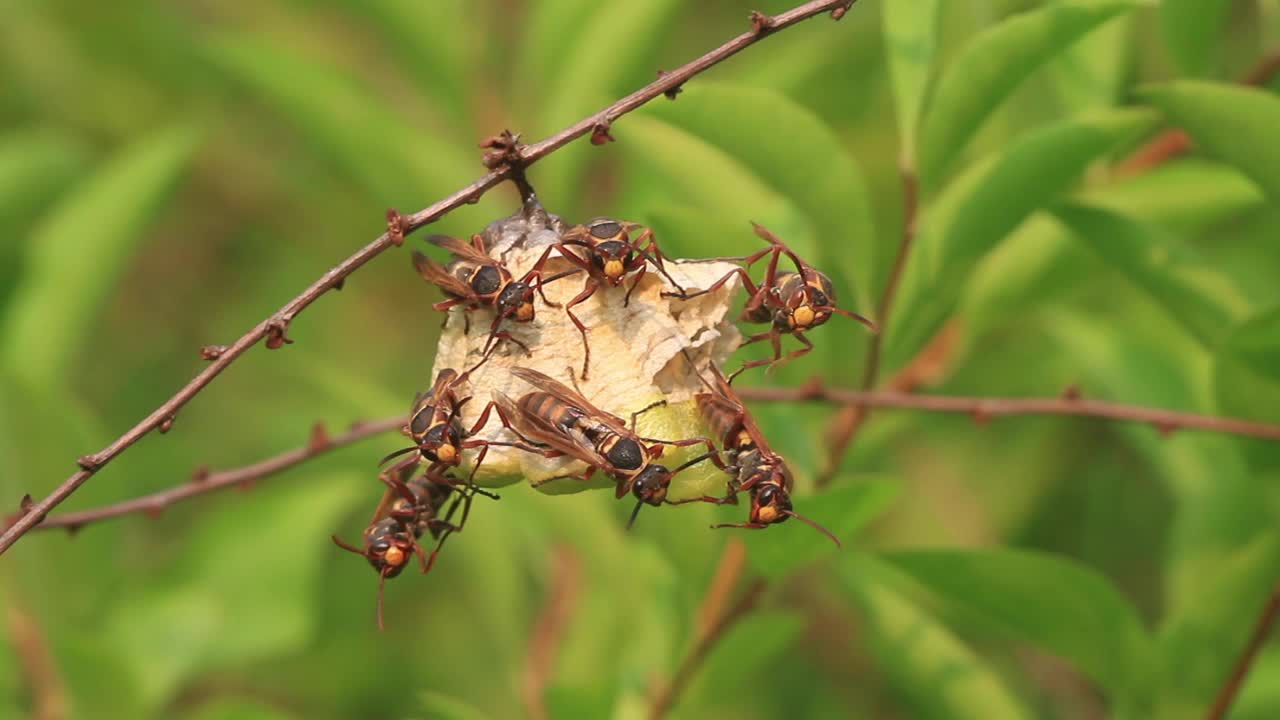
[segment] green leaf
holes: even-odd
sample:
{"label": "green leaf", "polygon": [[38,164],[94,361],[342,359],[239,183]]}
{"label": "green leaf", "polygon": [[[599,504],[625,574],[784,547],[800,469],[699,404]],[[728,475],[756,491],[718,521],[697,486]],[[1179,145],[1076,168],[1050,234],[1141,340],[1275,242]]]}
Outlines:
{"label": "green leaf", "polygon": [[293,716],[262,702],[238,699],[221,699],[202,706],[196,711],[184,716],[192,720],[286,720]]}
{"label": "green leaf", "polygon": [[[842,483],[820,494],[795,498],[794,503],[797,512],[825,527],[844,543],[848,543],[858,531],[885,511],[897,496],[899,487],[897,483],[886,480],[859,480]],[[826,536],[793,518],[783,524],[765,531],[748,532],[744,535],[750,564],[765,577],[776,579],[784,577],[797,568],[820,558],[841,551]],[[733,510],[738,517],[720,520],[724,522],[740,522],[748,509],[740,505]]]}
{"label": "green leaf", "polygon": [[91,323],[144,238],[144,231],[155,218],[169,192],[177,185],[198,143],[198,134],[190,127],[179,127],[146,136],[125,148],[65,197],[32,233],[21,281],[2,324],[3,362],[25,380],[42,386],[59,382],[73,364],[84,340],[91,334]]}
{"label": "green leaf", "polygon": [[1197,593],[1170,610],[1158,638],[1160,656],[1163,660],[1161,698],[1167,709],[1162,716],[1179,707],[1186,709],[1199,708],[1201,713],[1221,685],[1244,646],[1265,601],[1280,576],[1280,536],[1273,531],[1260,536],[1214,567],[1206,568]]}
{"label": "green leaf", "polygon": [[989,550],[914,551],[889,554],[884,558],[938,594],[947,604],[977,616],[1020,641],[1031,643],[1066,659],[1116,697],[1143,681],[1149,659],[1150,641],[1133,606],[1098,572],[1068,559],[1044,553],[1005,549]]}
{"label": "green leaf", "polygon": [[904,275],[897,315],[886,339],[888,367],[895,367],[920,348],[953,309],[974,265],[1029,215],[1071,186],[1091,162],[1140,132],[1154,121],[1151,113],[1139,110],[1105,110],[1083,115],[1021,137],[1000,154],[976,164],[954,181],[926,210],[917,244]]}
{"label": "green leaf", "polygon": [[872,654],[880,671],[909,711],[908,716],[943,720],[981,718],[1015,719],[1032,717],[992,668],[932,616],[910,600],[901,590],[901,574],[871,557],[859,556],[844,565],[839,577],[859,607]]}
{"label": "green leaf", "polygon": [[1211,269],[1190,249],[1162,231],[1113,212],[1081,205],[1065,205],[1055,210],[1054,215],[1074,232],[1075,238],[1147,293],[1176,320],[1181,323],[1207,347],[1212,347],[1247,310],[1247,302],[1228,277]]}
{"label": "green leaf", "polygon": [[1133,46],[1133,15],[1126,15],[1105,22],[1074,43],[1050,63],[1054,88],[1070,114],[1091,108],[1113,106],[1119,98],[1129,73]]}
{"label": "green leaf", "polygon": [[[652,103],[643,112],[689,133],[745,165],[761,182],[799,208],[824,240],[817,245],[822,268],[830,275],[852,280],[857,294],[857,309],[870,313],[872,306],[873,279],[877,264],[874,254],[876,246],[872,211],[866,180],[857,163],[842,149],[843,143],[819,116],[782,94],[761,88],[700,83],[685,90],[676,103]],[[786,143],[776,142],[779,137],[788,138]]]}
{"label": "green leaf", "polygon": [[[163,703],[189,676],[206,670],[238,667],[302,649],[319,632],[317,611],[324,566],[335,557],[336,548],[327,540],[341,516],[359,496],[368,496],[369,486],[350,474],[323,478],[307,477],[304,483],[256,490],[251,500],[202,519],[185,553],[183,571],[178,581],[156,582],[153,588],[133,596],[106,616],[107,634],[131,665],[149,703]],[[368,573],[371,594],[376,585],[375,573]],[[168,652],[157,656],[155,647],[168,647]]]}
{"label": "green leaf", "polygon": [[1175,233],[1191,236],[1213,226],[1265,205],[1266,198],[1257,185],[1232,167],[1203,159],[1189,157],[1162,164],[1140,175],[1091,189],[1080,196],[1081,201],[1099,207],[1108,208],[1159,226]]}
{"label": "green leaf", "polygon": [[[650,58],[655,48],[665,37],[664,29],[674,20],[681,4],[676,0],[650,0],[636,3],[592,3],[589,13],[570,18],[555,14],[564,23],[547,36],[535,37],[533,42],[546,43],[554,48],[553,65],[545,77],[553,79],[551,83],[540,83],[546,90],[537,100],[546,133],[555,132],[588,114],[602,109],[616,98],[654,78]],[[577,211],[586,167],[593,154],[600,154],[602,150],[581,139],[565,147],[540,166],[536,186],[548,205],[570,214]],[[612,132],[623,146],[637,141],[628,135],[635,120],[625,117]]]}
{"label": "green leaf", "polygon": [[1227,341],[1223,344],[1222,353],[1241,363],[1255,372],[1276,382],[1280,382],[1280,307],[1273,307],[1252,317],[1233,330]]}
{"label": "green leaf", "polygon": [[[482,171],[479,163],[463,154],[458,145],[435,133],[410,126],[394,109],[338,68],[329,67],[252,36],[222,37],[208,48],[214,63],[287,119],[322,153],[372,194],[380,205],[406,207],[421,205],[423,199],[441,196],[465,184]],[[484,221],[472,208],[459,210],[478,228]]]}
{"label": "green leaf", "polygon": [[969,140],[991,112],[1040,66],[1100,24],[1139,5],[1135,0],[1058,0],[1043,7],[1014,16],[983,32],[972,40],[942,75],[924,115],[920,139],[920,174],[927,187],[937,187]]}
{"label": "green leaf", "polygon": [[1195,81],[1181,81],[1173,83],[1145,88],[1138,93],[1165,112],[1173,123],[1190,133],[1198,146],[1212,156],[1237,167],[1257,183],[1270,198],[1280,200],[1280,146],[1275,141],[1275,129],[1280,126],[1280,97],[1264,90],[1244,86],[1218,84]]}
{"label": "green leaf", "polygon": [[[79,142],[61,133],[44,129],[29,129],[9,132],[0,137],[0,228],[7,228],[11,232],[0,238],[0,256],[7,261],[23,236],[19,232],[41,207],[83,169],[87,159],[85,150]],[[5,284],[0,276],[0,288]]]}
{"label": "green leaf", "polygon": [[938,0],[889,0],[883,4],[882,12],[888,67],[895,98],[903,164],[907,167],[915,167],[917,122],[930,77],[938,30]]}
{"label": "green leaf", "polygon": [[1162,0],[1160,7],[1160,25],[1166,44],[1182,75],[1205,76],[1211,74],[1218,59],[1217,52],[1223,39],[1222,35],[1232,4],[1229,0]]}
{"label": "green leaf", "polygon": [[755,220],[773,229],[802,255],[813,255],[817,247],[813,232],[797,209],[733,154],[727,153],[693,134],[650,116],[641,114],[630,118],[628,126],[631,141],[619,144],[629,164],[629,172],[644,177],[664,189],[667,196],[681,198],[684,204],[701,209],[710,214],[741,219],[741,238],[746,242],[753,238],[748,221]]}
{"label": "green leaf", "polygon": [[462,700],[434,691],[423,691],[420,695],[422,705],[432,720],[489,720],[489,716],[481,710]]}

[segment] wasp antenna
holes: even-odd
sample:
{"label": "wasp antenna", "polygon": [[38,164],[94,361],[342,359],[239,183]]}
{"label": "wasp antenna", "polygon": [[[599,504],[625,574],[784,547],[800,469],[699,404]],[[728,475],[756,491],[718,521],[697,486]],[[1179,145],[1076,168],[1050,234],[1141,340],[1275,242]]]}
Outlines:
{"label": "wasp antenna", "polygon": [[380,632],[385,632],[385,627],[383,617],[383,599],[386,575],[386,568],[380,574],[379,586],[377,592],[376,607],[377,625]]}
{"label": "wasp antenna", "polygon": [[682,347],[680,351],[685,358],[689,365],[705,388],[715,393],[715,388],[710,384],[702,374],[693,358],[688,352],[687,348]]}
{"label": "wasp antenna", "polygon": [[831,309],[833,311],[851,318],[866,326],[872,333],[879,334],[880,331],[878,325],[873,321],[857,313],[833,306]]}
{"label": "wasp antenna", "polygon": [[672,476],[682,471],[714,456],[720,454],[717,452],[707,452],[688,461],[679,466],[672,471]]}
{"label": "wasp antenna", "polygon": [[842,544],[836,536],[824,527],[816,522],[792,511],[783,511],[783,514],[797,519],[812,527],[825,535],[832,540],[838,548],[842,548]]}
{"label": "wasp antenna", "polygon": [[379,460],[378,465],[381,466],[390,460],[410,452],[417,450],[417,446],[411,446],[393,452],[385,456]]}
{"label": "wasp antenna", "polygon": [[331,536],[332,541],[339,547],[345,550],[359,555],[364,556],[365,554],[362,550],[358,549],[342,540],[336,534]]}
{"label": "wasp antenna", "polygon": [[644,504],[643,501],[638,501],[630,516],[626,526],[627,531],[631,530],[637,518],[640,511]]}

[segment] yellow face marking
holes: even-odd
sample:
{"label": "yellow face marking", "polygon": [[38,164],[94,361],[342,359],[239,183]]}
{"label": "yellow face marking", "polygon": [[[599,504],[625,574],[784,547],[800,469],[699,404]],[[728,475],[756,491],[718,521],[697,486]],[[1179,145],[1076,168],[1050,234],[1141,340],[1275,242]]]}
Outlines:
{"label": "yellow face marking", "polygon": [[401,565],[407,560],[404,552],[401,548],[393,546],[394,547],[389,548],[384,555],[384,560],[387,565],[393,566],[397,566]]}
{"label": "yellow face marking", "polygon": [[441,462],[450,463],[454,462],[457,458],[458,453],[456,448],[449,444],[444,444],[435,450],[435,453]]}
{"label": "yellow face marking", "polygon": [[813,322],[815,318],[815,313],[812,307],[806,306],[797,307],[792,315],[791,322],[792,327],[809,327]]}
{"label": "yellow face marking", "polygon": [[534,308],[532,303],[523,303],[518,309],[515,317],[518,322],[530,322],[534,317]]}
{"label": "yellow face marking", "polygon": [[771,523],[776,522],[780,515],[776,508],[769,506],[764,506],[759,509],[758,516],[759,522],[766,523]]}
{"label": "yellow face marking", "polygon": [[604,266],[604,272],[607,277],[611,279],[616,279],[622,276],[625,272],[623,263],[619,260],[607,260]]}

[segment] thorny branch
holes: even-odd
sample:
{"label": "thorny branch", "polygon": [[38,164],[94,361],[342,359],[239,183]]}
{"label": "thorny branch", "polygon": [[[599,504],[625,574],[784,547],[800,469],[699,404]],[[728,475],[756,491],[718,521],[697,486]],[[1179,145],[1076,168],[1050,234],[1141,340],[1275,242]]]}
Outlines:
{"label": "thorny branch", "polygon": [[88,524],[133,513],[143,513],[154,516],[175,503],[218,490],[233,487],[246,487],[260,479],[283,471],[310,459],[353,444],[373,436],[400,429],[405,423],[404,415],[367,422],[356,423],[346,433],[330,439],[319,424],[315,426],[306,445],[244,467],[214,472],[199,468],[186,483],[166,490],[90,510],[62,514],[46,519],[37,525],[36,529],[64,528],[73,532]]}
{"label": "thorny branch", "polygon": [[772,402],[822,401],[867,408],[889,408],[970,415],[976,422],[984,423],[996,418],[1020,415],[1067,416],[1096,418],[1149,424],[1165,434],[1180,430],[1198,430],[1280,441],[1280,425],[1271,424],[1241,419],[1159,409],[1084,398],[1072,389],[1058,397],[1015,398],[920,395],[891,391],[863,391],[832,388],[815,379],[802,386],[789,388],[746,387],[736,390],[743,399]]}
{"label": "thorny branch", "polygon": [[549,716],[544,697],[545,690],[552,675],[564,634],[577,605],[581,587],[581,560],[570,546],[558,546],[553,549],[552,562],[553,570],[547,599],[532,628],[522,684],[522,701],[531,720],[546,720]]}
{"label": "thorny branch", "polygon": [[179,410],[245,352],[265,339],[268,348],[278,348],[291,342],[286,333],[291,322],[322,295],[338,287],[359,268],[388,249],[402,243],[404,236],[465,204],[477,202],[489,190],[577,138],[590,134],[594,143],[608,140],[610,126],[619,118],[659,96],[673,94],[686,81],[766,37],[824,12],[839,20],[857,0],[812,0],[773,17],[752,15],[750,29],[709,52],[675,70],[661,74],[657,80],[554,135],[536,143],[514,149],[520,162],[499,165],[486,175],[427,208],[407,216],[390,212],[387,231],[323,275],[310,286],[229,346],[205,348],[201,353],[211,363],[171,398],[104,449],[79,459],[80,468],[40,502],[20,507],[22,514],[0,537],[0,555],[109,462],[153,430],[172,423]]}
{"label": "thorny branch", "polygon": [[1276,583],[1260,613],[1250,637],[1206,715],[1206,720],[1223,720],[1227,715],[1251,668],[1254,661],[1273,630],[1280,615],[1280,582]]}

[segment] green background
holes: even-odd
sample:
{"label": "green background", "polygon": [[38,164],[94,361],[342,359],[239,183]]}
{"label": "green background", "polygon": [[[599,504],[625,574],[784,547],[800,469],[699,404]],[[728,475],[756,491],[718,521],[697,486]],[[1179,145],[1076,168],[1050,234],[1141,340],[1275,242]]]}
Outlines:
{"label": "green background", "polygon": [[[764,222],[836,279],[843,305],[872,315],[902,231],[898,160],[913,159],[922,176],[920,233],[885,340],[886,378],[902,367],[952,318],[947,363],[921,392],[1049,397],[1074,384],[1088,397],[1276,421],[1280,369],[1280,97],[1234,82],[1280,40],[1280,3],[1269,0],[860,1],[840,24],[820,17],[773,37],[615,125],[613,145],[572,144],[530,171],[547,207],[575,221],[603,213],[650,224],[672,256],[738,255],[757,246],[746,221]],[[380,230],[385,207],[415,211],[480,176],[478,141],[506,126],[540,139],[747,28],[747,10],[784,11],[786,1],[265,0],[259,3],[0,1],[0,503],[43,494],[201,369],[200,346],[230,342]],[[962,416],[874,413],[828,492],[814,494],[831,408],[760,403],[756,414],[799,478],[798,506],[847,540],[841,552],[797,522],[747,537],[747,575],[768,580],[760,604],[715,646],[684,692],[676,717],[1202,717],[1280,570],[1280,444],[1085,420],[1009,419],[978,426]],[[480,506],[429,577],[408,573],[387,585],[388,631],[373,628],[374,573],[328,541],[331,531],[355,539],[379,495],[373,461],[401,441],[390,435],[309,463],[255,487],[81,530],[31,534],[0,560],[0,716],[28,717],[34,677],[76,718],[514,718],[530,713],[531,639],[553,595],[568,597],[540,703],[551,717],[646,717],[650,697],[677,669],[697,635],[697,612],[729,535],[706,524],[741,519],[745,508],[680,508],[648,513],[634,533],[621,531],[628,507],[604,491],[549,498],[516,486]],[[238,467],[304,442],[311,426],[398,414],[427,382],[440,321],[404,250],[391,250],[299,317],[284,350],[254,349],[182,411],[171,433],[151,436],[91,480],[65,507],[84,509],[183,483],[197,466]],[[755,383],[798,384],[814,374],[855,385],[868,338],[856,324],[838,317],[812,334],[819,351]],[[1272,718],[1280,707],[1280,648],[1261,655],[1232,717]],[[1193,151],[1137,175],[1118,164],[1139,142],[1172,124],[1191,131]],[[503,187],[430,228],[464,236],[515,209],[515,192]]]}

